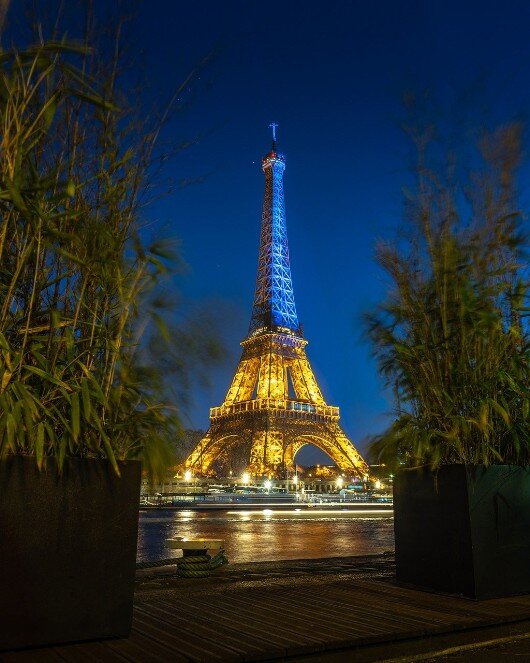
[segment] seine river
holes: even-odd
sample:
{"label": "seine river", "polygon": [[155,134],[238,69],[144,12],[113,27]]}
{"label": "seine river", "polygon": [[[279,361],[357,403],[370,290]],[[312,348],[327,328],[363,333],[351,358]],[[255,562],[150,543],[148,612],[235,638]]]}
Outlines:
{"label": "seine river", "polygon": [[140,512],[137,559],[141,561],[151,561],[175,556],[175,551],[166,548],[165,539],[174,537],[224,539],[228,559],[233,562],[244,562],[361,555],[388,552],[394,549],[392,512],[359,512],[339,509],[335,511],[311,510],[297,512],[276,510],[249,511],[231,510],[213,512],[161,509]]}

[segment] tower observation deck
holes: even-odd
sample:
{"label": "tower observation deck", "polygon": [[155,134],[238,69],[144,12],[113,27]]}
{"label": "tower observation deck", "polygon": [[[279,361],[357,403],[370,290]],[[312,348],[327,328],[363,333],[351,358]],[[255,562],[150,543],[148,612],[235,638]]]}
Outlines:
{"label": "tower observation deck", "polygon": [[285,158],[276,148],[276,123],[271,125],[273,133],[272,149],[263,157],[262,164],[265,180],[256,287],[248,336],[242,341],[243,353],[223,404],[210,410],[210,428],[184,464],[198,474],[209,474],[248,471],[255,476],[281,477],[294,469],[294,456],[305,444],[313,444],[325,452],[343,472],[361,476],[367,474],[368,467],[339,425],[339,408],[325,402],[309,363],[305,349],[307,342],[303,337],[296,310],[289,257],[283,181]]}

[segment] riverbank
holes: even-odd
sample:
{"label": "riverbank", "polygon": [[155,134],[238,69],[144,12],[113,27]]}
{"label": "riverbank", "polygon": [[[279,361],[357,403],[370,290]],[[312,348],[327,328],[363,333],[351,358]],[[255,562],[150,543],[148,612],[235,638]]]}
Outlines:
{"label": "riverbank", "polygon": [[311,512],[315,513],[322,512],[361,511],[393,511],[393,504],[389,502],[330,502],[322,503],[290,502],[261,502],[257,503],[251,502],[200,502],[184,502],[174,505],[140,505],[140,511],[158,511],[162,510],[177,511],[187,510],[194,511],[260,511],[267,510],[271,513],[293,512]]}
{"label": "riverbank", "polygon": [[223,587],[233,586],[242,587],[262,587],[282,584],[286,579],[294,586],[301,584],[317,584],[330,575],[337,579],[360,578],[392,578],[395,572],[393,551],[382,554],[345,557],[328,557],[313,559],[280,560],[242,563],[231,563],[222,567],[208,579],[202,581],[178,578],[175,574],[175,565],[155,566],[154,563],[146,568],[137,568],[135,594],[137,600],[150,600],[173,590],[216,594]]}

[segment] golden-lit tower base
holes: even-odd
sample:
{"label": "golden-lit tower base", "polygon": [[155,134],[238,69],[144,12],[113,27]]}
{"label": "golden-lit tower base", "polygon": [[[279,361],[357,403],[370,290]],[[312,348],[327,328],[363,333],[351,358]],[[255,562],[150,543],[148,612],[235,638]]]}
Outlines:
{"label": "golden-lit tower base", "polygon": [[368,466],[339,426],[339,408],[327,405],[322,396],[307,358],[305,350],[306,340],[289,330],[271,332],[262,328],[242,342],[243,354],[223,405],[210,409],[210,429],[187,459],[185,465],[195,473],[205,475],[217,473],[228,475],[229,471],[239,472],[245,469],[255,476],[281,477],[294,470],[294,457],[305,444],[312,444],[328,454],[343,473],[361,476],[368,473]]}

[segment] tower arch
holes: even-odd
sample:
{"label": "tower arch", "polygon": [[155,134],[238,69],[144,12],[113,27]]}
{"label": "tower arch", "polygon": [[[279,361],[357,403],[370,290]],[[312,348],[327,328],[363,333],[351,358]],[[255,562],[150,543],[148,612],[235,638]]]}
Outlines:
{"label": "tower arch", "polygon": [[352,454],[350,449],[347,445],[343,446],[336,444],[335,435],[326,433],[325,431],[317,431],[319,432],[302,435],[286,446],[285,451],[284,460],[286,468],[292,472],[295,468],[295,460],[296,456],[302,448],[308,445],[312,445],[318,448],[328,456],[343,473],[349,474],[360,475],[359,454]]}

